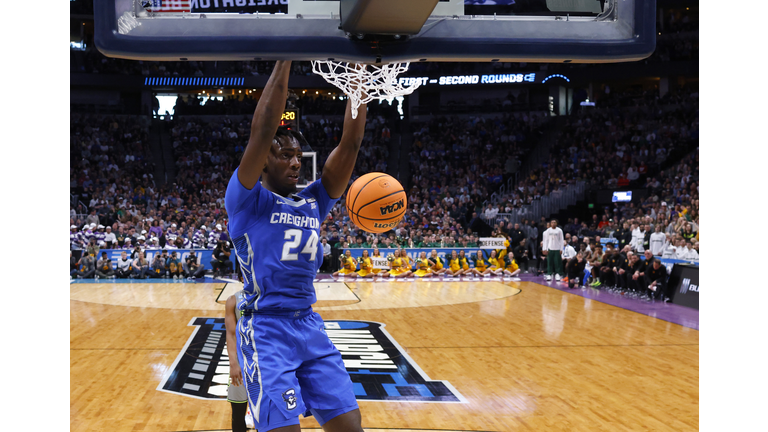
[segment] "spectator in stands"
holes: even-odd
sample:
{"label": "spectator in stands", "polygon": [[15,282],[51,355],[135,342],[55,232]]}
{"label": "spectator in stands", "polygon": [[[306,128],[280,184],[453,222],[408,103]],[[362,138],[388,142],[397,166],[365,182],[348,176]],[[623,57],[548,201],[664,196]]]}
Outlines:
{"label": "spectator in stands", "polygon": [[222,228],[220,224],[217,224],[213,230],[209,233],[207,246],[210,250],[212,248],[214,249],[216,248],[221,238]]}
{"label": "spectator in stands", "polygon": [[614,238],[616,238],[618,242],[617,249],[620,250],[625,246],[631,244],[632,238],[632,229],[630,229],[630,224],[627,222],[623,222],[621,228],[614,233]]}
{"label": "spectator in stands", "polygon": [[102,252],[101,257],[97,262],[95,270],[95,279],[104,278],[115,279],[115,272],[113,268],[113,263],[108,257],[106,252]]}
{"label": "spectator in stands", "polygon": [[116,266],[116,273],[118,278],[127,278],[131,275],[132,271],[132,259],[128,257],[127,251],[122,251],[120,258],[118,258]]}
{"label": "spectator in stands", "polygon": [[186,258],[183,267],[184,271],[187,276],[188,280],[192,280],[204,277],[205,270],[203,266],[198,263],[198,258],[194,250],[191,250],[189,254]]}
{"label": "spectator in stands", "polygon": [[77,264],[78,260],[76,260],[71,250],[70,253],[70,278],[71,278],[73,273],[72,272],[77,270]]}
{"label": "spectator in stands", "polygon": [[205,225],[201,225],[199,229],[194,233],[192,240],[192,247],[196,249],[206,249],[207,238],[206,227]]}
{"label": "spectator in stands", "polygon": [[[577,256],[577,252],[575,248],[565,240],[563,244],[562,255],[563,262],[565,267],[567,267],[569,261]],[[568,276],[563,280],[564,283],[568,283]]]}
{"label": "spectator in stands", "polygon": [[230,274],[233,270],[233,265],[230,259],[231,252],[227,242],[218,241],[213,251],[211,264],[213,269],[214,277],[220,277],[225,274]]}
{"label": "spectator in stands", "polygon": [[181,263],[180,257],[178,256],[176,251],[171,251],[170,257],[167,258],[166,263],[166,267],[169,275],[175,280],[182,276],[183,267]]}
{"label": "spectator in stands", "polygon": [[590,286],[596,288],[601,286],[604,284],[609,287],[615,283],[615,274],[613,269],[618,261],[617,255],[619,254],[619,251],[613,247],[613,243],[609,242],[606,246],[605,250],[600,260],[599,265],[595,265],[595,268],[591,271],[595,280]]}
{"label": "spectator in stands", "polygon": [[669,301],[667,286],[667,276],[668,278],[666,267],[661,264],[660,260],[654,258],[652,265],[646,269],[644,280],[646,286],[649,291],[649,296],[655,299],[661,299],[665,301]]}
{"label": "spectator in stands", "polygon": [[86,249],[88,255],[95,257],[99,255],[100,248],[96,243],[96,239],[95,237],[91,237],[88,245]]}
{"label": "spectator in stands", "polygon": [[632,228],[630,245],[632,249],[638,252],[644,252],[643,246],[643,242],[645,237],[645,233],[643,230],[643,226],[637,223],[632,223]]}
{"label": "spectator in stands", "polygon": [[132,273],[130,276],[132,278],[145,279],[150,270],[149,262],[146,260],[145,253],[141,249],[136,253],[137,257],[133,260],[132,265],[133,268]]}
{"label": "spectator in stands", "polygon": [[154,278],[165,278],[167,273],[166,268],[166,262],[167,256],[162,256],[167,253],[167,251],[163,251],[163,254],[157,252],[152,260],[150,272]]}
{"label": "spectator in stands", "polygon": [[630,262],[633,256],[636,256],[627,245],[624,250],[619,254],[618,258],[618,262],[614,268],[614,272],[616,276],[616,288],[621,289],[627,288],[629,274]]}
{"label": "spectator in stands", "polygon": [[94,256],[89,253],[85,253],[80,259],[77,263],[77,267],[75,270],[71,271],[70,276],[76,276],[77,279],[90,278],[94,276],[95,272],[95,260]]}
{"label": "spectator in stands", "polygon": [[89,216],[86,217],[86,223],[93,226],[91,228],[96,227],[99,223],[99,217],[96,213],[96,209],[92,209],[90,212]]}
{"label": "spectator in stands", "polygon": [[664,246],[666,242],[666,237],[662,231],[663,229],[662,224],[657,224],[655,227],[655,231],[650,237],[650,250],[653,256],[661,256],[663,252]]}
{"label": "spectator in stands", "polygon": [[572,290],[575,286],[582,287],[585,274],[586,261],[582,252],[578,252],[575,257],[566,263],[566,278],[568,282],[568,287]]}
{"label": "spectator in stands", "polygon": [[103,240],[106,244],[107,245],[112,245],[116,238],[115,234],[112,231],[112,227],[107,225]]}
{"label": "spectator in stands", "polygon": [[585,271],[589,271],[591,281],[590,286],[595,287],[599,285],[599,281],[600,267],[602,263],[603,257],[603,252],[602,245],[596,244],[592,246],[590,255],[587,259],[587,266],[585,267]]}
{"label": "spectator in stands", "polygon": [[526,239],[522,238],[514,248],[512,249],[512,253],[516,262],[520,268],[527,272],[529,263],[529,252]]}
{"label": "spectator in stands", "polygon": [[323,256],[323,262],[321,266],[321,270],[325,271],[329,271],[329,266],[330,268],[332,257],[332,247],[324,236],[321,241]]}

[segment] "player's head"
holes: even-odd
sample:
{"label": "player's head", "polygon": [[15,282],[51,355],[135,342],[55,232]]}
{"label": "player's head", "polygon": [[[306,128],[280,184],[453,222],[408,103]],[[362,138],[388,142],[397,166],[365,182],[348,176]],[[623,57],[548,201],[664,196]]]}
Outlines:
{"label": "player's head", "polygon": [[296,192],[301,167],[302,147],[307,146],[307,142],[299,132],[282,127],[278,127],[263,172],[264,181],[268,183],[270,187],[275,192],[281,195],[289,195]]}

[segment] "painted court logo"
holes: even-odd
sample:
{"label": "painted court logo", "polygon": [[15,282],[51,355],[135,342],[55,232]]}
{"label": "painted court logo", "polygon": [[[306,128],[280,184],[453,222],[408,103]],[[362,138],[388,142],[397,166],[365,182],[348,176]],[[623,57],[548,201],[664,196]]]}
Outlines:
{"label": "painted court logo", "polygon": [[[403,401],[457,403],[466,401],[448,382],[431,380],[384,329],[384,324],[365,321],[325,321],[326,333],[342,355],[345,367],[352,381],[357,400],[380,401]],[[229,360],[227,355],[224,318],[207,318],[199,317],[192,319],[188,325],[195,328],[186,345],[164,377],[157,389],[199,399],[226,399],[229,370]],[[288,389],[281,395],[289,410],[295,408],[297,404],[295,389]]]}

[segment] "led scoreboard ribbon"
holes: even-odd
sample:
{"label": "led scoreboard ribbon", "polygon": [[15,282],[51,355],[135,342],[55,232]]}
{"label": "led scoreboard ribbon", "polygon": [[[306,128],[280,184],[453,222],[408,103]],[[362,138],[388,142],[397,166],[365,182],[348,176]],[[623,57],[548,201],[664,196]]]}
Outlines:
{"label": "led scoreboard ribbon", "polygon": [[474,85],[507,84],[525,83],[536,84],[542,84],[553,78],[560,78],[570,83],[570,80],[563,75],[558,74],[546,76],[540,73],[510,73],[504,74],[468,75],[431,77],[403,77],[399,78],[399,84],[407,87],[418,84],[423,87],[429,85],[449,86]]}

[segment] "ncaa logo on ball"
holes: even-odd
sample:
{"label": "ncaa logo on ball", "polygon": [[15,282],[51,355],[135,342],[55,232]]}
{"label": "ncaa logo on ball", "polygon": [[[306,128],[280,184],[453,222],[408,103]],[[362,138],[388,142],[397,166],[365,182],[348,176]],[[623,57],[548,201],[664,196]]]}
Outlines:
{"label": "ncaa logo on ball", "polygon": [[380,212],[382,216],[393,213],[403,208],[404,206],[404,200],[402,199],[400,200],[395,202],[391,204],[385,205],[380,206]]}

